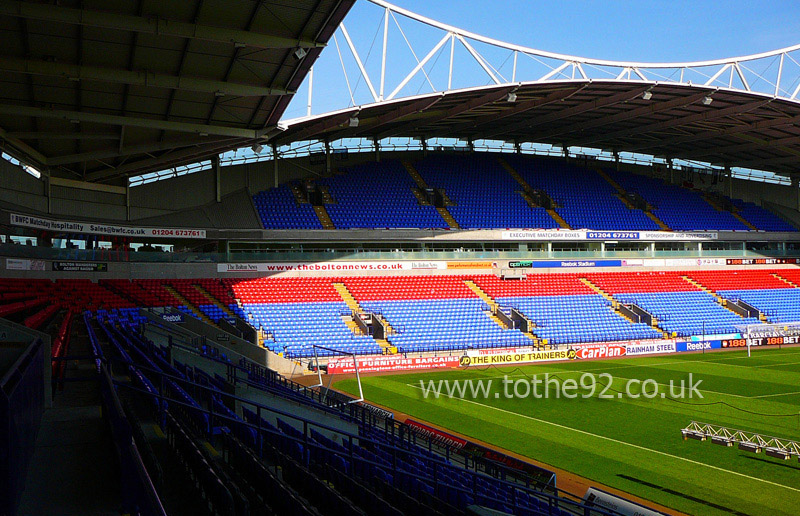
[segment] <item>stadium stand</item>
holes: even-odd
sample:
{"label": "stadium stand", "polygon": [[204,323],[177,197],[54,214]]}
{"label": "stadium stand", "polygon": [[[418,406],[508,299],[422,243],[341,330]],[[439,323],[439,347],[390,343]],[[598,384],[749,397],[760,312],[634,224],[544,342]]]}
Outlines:
{"label": "stadium stand", "polygon": [[607,173],[628,192],[637,194],[644,198],[653,208],[653,213],[672,229],[678,231],[709,230],[724,230],[747,231],[749,228],[735,218],[731,212],[717,210],[704,200],[701,194],[695,191],[666,183],[657,179],[646,176],[608,170]]}
{"label": "stadium stand", "polygon": [[[169,399],[164,401],[151,389],[118,389],[130,426],[141,426],[146,422],[161,419],[166,430],[165,442],[172,451],[165,454],[192,480],[191,487],[216,514],[249,514],[256,508],[269,514],[353,514],[396,515],[419,511],[432,515],[462,514],[467,506],[477,504],[497,510],[530,516],[586,514],[603,514],[602,510],[592,509],[560,496],[547,479],[553,474],[545,470],[526,474],[493,463],[492,470],[482,468],[465,469],[465,459],[454,449],[432,441],[402,423],[386,420],[379,425],[373,414],[358,410],[358,406],[335,401],[345,412],[324,404],[309,391],[251,363],[232,364],[200,353],[192,357],[193,364],[176,362],[174,370],[163,358],[164,350],[143,338],[136,325],[124,317],[97,321],[116,357],[127,365],[127,370],[142,387],[166,382]],[[249,388],[290,400],[294,408],[289,412],[225,394],[239,381],[245,381]],[[159,437],[145,438],[140,430],[133,430],[138,450],[161,449],[146,442]],[[209,373],[221,363],[237,372],[226,379]],[[207,441],[225,450],[222,461],[211,457]],[[475,466],[485,459],[471,458]],[[273,473],[280,467],[280,477]]]}
{"label": "stadium stand", "polygon": [[319,229],[323,228],[311,204],[301,204],[297,203],[289,185],[282,185],[276,188],[260,192],[254,195],[253,202],[265,228],[270,229]]}
{"label": "stadium stand", "polygon": [[[731,230],[798,231],[794,227],[764,208],[742,200],[730,199],[729,211],[707,201],[699,191],[665,183],[652,177],[611,170],[598,171],[564,161],[517,154],[503,155],[484,153],[470,155],[432,154],[412,164],[423,182],[430,188],[443,190],[448,200],[447,209],[461,229],[516,228],[560,228],[560,224],[548,207],[572,229],[657,231],[663,228],[643,210],[651,206],[653,215],[671,229],[678,231]],[[448,228],[447,224],[432,205],[423,205],[424,195],[414,195],[415,181],[400,161],[391,159],[378,162],[370,162],[344,169],[341,174],[308,183],[327,187],[332,198],[325,207],[335,228]],[[253,199],[266,229],[319,229],[323,227],[311,204],[298,201],[289,184],[257,193]],[[608,177],[628,195],[639,195],[648,205],[633,207],[604,176]],[[542,193],[552,206],[530,205],[527,199]]]}
{"label": "stadium stand", "polygon": [[[158,280],[104,280],[100,282],[66,280],[32,282],[28,290],[24,281],[9,280],[0,281],[0,313],[36,329],[61,312],[75,314],[87,311],[109,317],[138,318],[138,308],[173,308],[208,323],[235,322],[237,317],[260,333],[264,347],[289,358],[312,357],[316,346],[319,357],[336,354],[319,346],[362,355],[401,352],[436,352],[466,349],[532,345],[531,338],[553,345],[586,342],[646,339],[689,335],[735,333],[737,326],[760,323],[759,317],[772,322],[792,322],[800,320],[795,304],[800,274],[793,270],[611,272],[603,273],[530,274],[520,280],[503,280],[493,275],[361,277]],[[383,339],[367,334],[354,323],[354,314],[372,314],[388,326]],[[495,318],[496,309],[508,315],[515,308],[533,324],[527,335]],[[619,305],[635,305],[655,318],[653,324],[633,322],[619,310]],[[758,317],[744,318],[727,307],[726,301],[744,301],[760,312]],[[478,293],[466,285],[473,281]]]}
{"label": "stadium stand", "polygon": [[519,192],[520,186],[502,167],[494,154],[465,156],[434,155],[415,163],[415,167],[430,187],[443,188],[454,205],[447,207],[462,229],[502,228],[513,227],[558,228],[558,224],[549,216],[544,208],[530,208]]}
{"label": "stadium stand", "polygon": [[784,231],[793,232],[798,231],[798,229],[764,208],[753,203],[737,199],[731,199],[732,204],[735,206],[739,215],[752,224],[758,229],[764,231]]}
{"label": "stadium stand", "polygon": [[345,170],[345,174],[317,181],[321,185],[327,185],[335,203],[326,206],[329,216],[337,229],[362,228],[444,228],[448,227],[432,205],[421,205],[413,193],[416,184],[398,160],[387,160],[380,163],[367,163]]}
{"label": "stadium stand", "polygon": [[556,204],[556,212],[574,229],[586,228],[600,230],[659,230],[658,225],[645,215],[643,211],[626,207],[622,201],[616,197],[614,188],[595,171],[560,161],[516,155],[505,158],[518,170],[520,174],[533,188],[543,190]]}
{"label": "stadium stand", "polygon": [[[687,273],[675,272],[643,272],[639,273],[601,273],[588,275],[589,279],[624,304],[635,304],[656,318],[659,326],[672,335],[679,336],[737,333],[737,326],[749,324],[758,324],[760,320],[753,318],[743,318],[724,307],[713,293],[701,290],[699,286],[687,277]],[[714,271],[705,276],[701,273],[691,272],[692,278],[724,277],[727,271]]]}

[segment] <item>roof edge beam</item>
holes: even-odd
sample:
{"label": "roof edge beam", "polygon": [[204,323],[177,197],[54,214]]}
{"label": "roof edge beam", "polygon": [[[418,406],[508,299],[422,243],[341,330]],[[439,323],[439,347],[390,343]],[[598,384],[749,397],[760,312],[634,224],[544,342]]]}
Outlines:
{"label": "roof edge beam", "polygon": [[215,135],[239,138],[257,139],[262,137],[266,131],[234,127],[202,124],[188,122],[168,121],[156,119],[132,117],[98,113],[94,113],[52,109],[4,104],[0,104],[0,114],[26,117],[60,119],[69,121],[86,122],[117,126],[123,126],[138,127],[204,135]]}
{"label": "roof edge beam", "polygon": [[133,32],[209,41],[227,44],[240,45],[259,49],[304,47],[309,48],[324,47],[325,44],[302,38],[297,39],[270,35],[249,31],[204,25],[149,16],[139,16],[108,12],[62,7],[52,4],[41,4],[9,0],[0,0],[0,15],[31,19],[128,31]]}
{"label": "roof edge beam", "polygon": [[272,88],[254,84],[235,83],[190,76],[172,75],[149,71],[138,71],[37,60],[22,59],[10,57],[0,57],[0,71],[33,75],[60,77],[70,80],[91,80],[147,87],[161,88],[246,97],[258,97],[291,94],[295,93],[284,89]]}
{"label": "roof edge beam", "polygon": [[[500,100],[505,97],[511,92],[516,90],[519,86],[518,84],[511,84],[499,87],[492,87],[492,90],[481,96],[460,104],[430,119],[426,119],[423,124],[427,125],[435,124],[440,121]],[[402,133],[419,125],[419,121],[413,120],[399,127],[390,129],[376,135],[377,138],[381,139]]]}
{"label": "roof edge beam", "polygon": [[50,157],[47,163],[51,166],[58,166],[75,163],[88,162],[111,158],[115,158],[168,150],[173,150],[186,147],[215,145],[231,139],[227,138],[219,139],[194,138],[193,139],[176,141],[166,141],[121,148],[117,146],[75,154]]}

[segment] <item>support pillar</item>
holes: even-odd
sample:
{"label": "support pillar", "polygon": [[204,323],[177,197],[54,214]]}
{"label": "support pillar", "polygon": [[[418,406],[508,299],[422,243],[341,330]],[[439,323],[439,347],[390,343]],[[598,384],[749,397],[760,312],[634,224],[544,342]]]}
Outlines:
{"label": "support pillar", "polygon": [[212,166],[214,171],[215,183],[215,201],[220,204],[221,200],[221,167],[219,154],[212,157]]}
{"label": "support pillar", "polygon": [[733,198],[733,190],[732,173],[731,169],[729,165],[725,165],[724,169],[725,175],[728,185],[728,196],[729,198]]}
{"label": "support pillar", "polygon": [[273,163],[273,187],[277,188],[279,183],[278,164],[279,155],[277,145],[273,143],[272,147]]}
{"label": "support pillar", "polygon": [[427,139],[424,137],[422,137],[421,140],[422,149],[423,153],[423,157],[427,157],[428,153]]}
{"label": "support pillar", "polygon": [[616,171],[619,171],[620,169],[620,161],[619,152],[615,150],[614,152],[613,150],[613,155],[615,163],[615,167]]}
{"label": "support pillar", "polygon": [[667,161],[670,179],[670,183],[673,184],[675,183],[674,178],[674,167],[672,158],[668,158]]}
{"label": "support pillar", "polygon": [[326,162],[326,174],[330,174],[331,172],[331,155],[330,142],[326,140],[324,143]]}
{"label": "support pillar", "polygon": [[46,168],[45,172],[45,180],[44,184],[45,190],[45,194],[47,202],[47,213],[52,215],[52,208],[51,185],[51,179],[50,170]]}
{"label": "support pillar", "polygon": [[380,143],[378,139],[377,138],[373,138],[373,143],[375,150],[375,160],[376,162],[380,162]]}
{"label": "support pillar", "polygon": [[131,220],[131,207],[130,184],[130,180],[128,177],[126,180],[126,192],[125,196],[126,202],[126,220],[129,221]]}

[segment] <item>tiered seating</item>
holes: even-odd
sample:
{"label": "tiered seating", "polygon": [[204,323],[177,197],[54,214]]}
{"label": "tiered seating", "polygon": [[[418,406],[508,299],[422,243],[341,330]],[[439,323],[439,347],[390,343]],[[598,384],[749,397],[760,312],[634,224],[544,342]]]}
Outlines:
{"label": "tiered seating", "polygon": [[516,308],[536,325],[531,331],[539,337],[548,341],[550,345],[573,343],[661,338],[662,334],[645,324],[632,323],[614,312],[611,308],[611,302],[596,294],[588,295],[541,296],[529,297],[504,297],[496,299],[502,306]]}
{"label": "tiered seating", "polygon": [[[275,342],[265,342],[265,346],[278,353],[283,353],[288,357],[303,357],[314,356],[314,346],[324,346],[351,353],[362,354],[381,354],[381,349],[371,336],[354,335],[344,322],[341,315],[351,313],[346,304],[341,302],[265,303],[248,303],[243,305],[244,310],[251,316],[250,324],[266,331],[273,336]],[[318,348],[317,356],[332,356],[333,353]]]}
{"label": "tiered seating", "polygon": [[244,304],[259,303],[286,303],[319,302],[340,302],[341,298],[332,285],[333,281],[331,278],[259,278],[246,280],[224,279],[225,283],[231,286],[235,296]]}
{"label": "tiered seating", "polygon": [[173,306],[176,300],[170,295],[162,289],[157,289],[146,286],[145,280],[111,279],[102,279],[98,282],[110,290],[118,293],[134,301],[138,306],[145,307],[154,307]]}
{"label": "tiered seating", "polygon": [[555,228],[559,227],[543,208],[531,208],[517,191],[522,190],[521,186],[504,170],[494,154],[465,156],[435,155],[414,164],[430,188],[444,188],[448,196],[456,205],[447,208],[462,228],[471,229],[496,228]]}
{"label": "tiered seating", "polygon": [[327,212],[335,226],[340,229],[359,228],[448,228],[447,224],[436,211],[435,207],[420,205],[412,192],[416,184],[400,162],[395,160],[387,160],[379,163],[368,163],[354,167],[346,171],[346,175],[317,180],[317,184],[326,185],[337,204],[326,205]]}
{"label": "tiered seating", "polygon": [[54,316],[60,309],[58,304],[47,304],[40,310],[27,317],[23,321],[23,325],[34,330],[38,330]]}
{"label": "tiered seating", "polygon": [[692,271],[685,274],[697,281],[702,285],[714,291],[744,289],[782,289],[790,287],[790,285],[772,275],[774,271],[762,270],[737,270],[732,271]]}
{"label": "tiered seating", "polygon": [[520,155],[512,155],[507,158],[525,180],[535,189],[544,190],[559,207],[555,210],[573,229],[583,228],[599,230],[659,230],[659,226],[639,210],[630,210],[616,195],[616,190],[596,172],[561,161],[543,159]]}
{"label": "tiered seating", "polygon": [[[424,446],[428,438],[399,422],[386,427],[350,417],[343,412],[354,406],[343,401],[336,410],[298,392],[284,395],[266,386],[268,394],[292,400],[294,407],[290,413],[244,401],[237,402],[234,411],[222,385],[207,371],[182,365],[176,371],[163,358],[163,350],[141,340],[134,329],[101,325],[117,352],[127,364],[134,384],[149,394],[156,416],[167,429],[169,445],[181,449],[179,460],[201,490],[208,490],[203,497],[219,514],[248,514],[248,503],[283,514],[310,515],[319,513],[348,515],[373,514],[396,516],[403,514],[461,514],[468,505],[478,504],[500,511],[528,516],[582,514],[588,511],[578,504],[526,486],[539,480],[550,481],[553,474],[543,469],[540,476],[527,476],[492,462],[490,470],[500,470],[496,477],[479,472],[477,467],[484,459],[472,458],[475,469],[467,469]],[[226,452],[216,461],[206,460],[195,438],[220,439]],[[246,373],[254,389],[268,377],[252,375],[256,368],[249,366],[237,368]],[[165,394],[170,399],[161,402],[151,380],[166,384]],[[264,460],[281,467],[280,481],[264,465]],[[343,419],[351,430],[331,427],[333,416]],[[388,431],[398,425],[403,425],[397,435]],[[514,482],[504,480],[509,473],[520,481]],[[147,366],[147,377],[138,368],[139,364]],[[283,485],[284,492],[276,491],[275,483]],[[274,383],[285,385],[290,383],[281,378]],[[161,371],[170,373],[171,378],[161,377]],[[320,410],[327,415],[320,420]]]}
{"label": "tiered seating", "polygon": [[769,322],[776,323],[796,322],[800,320],[800,289],[795,288],[772,274],[776,274],[782,277],[800,279],[800,274],[795,270],[787,270],[756,270],[693,272],[689,275],[724,298],[734,301],[742,300],[766,315]]}
{"label": "tiered seating", "polygon": [[388,337],[389,342],[396,346],[400,352],[439,351],[460,350],[470,348],[512,347],[530,345],[531,341],[518,330],[504,329],[495,323],[484,313],[486,306],[480,299],[467,299],[385,301],[365,301],[360,304],[367,310],[381,314],[399,333]]}
{"label": "tiered seating", "polygon": [[707,230],[729,230],[746,231],[750,229],[727,211],[718,211],[705,201],[700,193],[684,188],[669,184],[647,176],[606,170],[609,175],[628,192],[639,194],[654,207],[653,213],[672,229],[678,231]]}
{"label": "tiered seating", "polygon": [[595,294],[591,288],[580,281],[581,274],[566,274],[529,274],[522,280],[504,280],[492,275],[482,275],[474,277],[474,282],[492,298],[519,296],[555,296],[579,294]]}
{"label": "tiered seating", "polygon": [[[800,285],[800,269],[780,269],[781,270],[772,271],[779,276],[789,281],[795,285]],[[787,282],[787,286],[790,286]]]}
{"label": "tiered seating", "polygon": [[69,308],[76,312],[87,310],[93,311],[99,308],[109,309],[130,308],[136,306],[132,302],[88,279],[58,279],[54,285],[53,295],[63,308]]}
{"label": "tiered seating", "polygon": [[756,308],[765,315],[770,323],[779,323],[800,322],[800,289],[792,288],[772,288],[768,289],[755,289],[721,290],[717,292],[720,296],[733,301],[741,300]]}
{"label": "tiered seating", "polygon": [[288,185],[281,186],[257,193],[253,198],[254,204],[266,229],[323,229],[321,224],[311,204],[297,204],[293,193]]}
{"label": "tiered seating", "polygon": [[488,275],[474,277],[475,283],[504,308],[516,308],[536,325],[531,332],[553,344],[606,341],[652,338],[658,338],[662,335],[645,324],[634,324],[613,311],[610,303],[578,279],[583,275],[575,274],[530,274],[523,280],[504,280]]}
{"label": "tiered seating", "polygon": [[764,231],[786,231],[793,232],[798,231],[798,229],[764,208],[755,204],[741,200],[735,199],[731,199],[732,203],[738,210],[739,215],[756,227],[758,229]]}
{"label": "tiered seating", "polygon": [[[354,335],[341,318],[343,314],[350,314],[350,310],[333,287],[331,278],[288,278],[282,279],[260,278],[253,280],[244,280],[232,283],[233,292],[242,302],[242,307],[251,325],[264,330],[273,336],[275,342],[264,342],[271,350],[290,356],[314,356],[314,344],[360,354],[380,353],[381,349],[371,337]],[[330,356],[329,352],[318,350],[318,356]]]}
{"label": "tiered seating", "polygon": [[648,271],[646,272],[626,272],[590,273],[585,275],[587,279],[607,293],[614,295],[621,293],[644,292],[690,292],[700,290],[682,277],[687,274],[679,271]]}
{"label": "tiered seating", "polygon": [[[462,228],[473,229],[509,228],[558,228],[558,223],[542,208],[531,208],[519,193],[523,189],[499,163],[497,153],[478,153],[467,155],[433,154],[413,164],[430,188],[443,188],[455,205],[447,208]],[[347,169],[343,175],[315,180],[319,185],[327,185],[336,203],[325,206],[336,228],[448,228],[433,206],[421,206],[411,191],[416,185],[401,163],[395,160],[386,160],[379,163],[367,163]],[[659,226],[641,210],[629,209],[617,195],[615,188],[595,171],[559,160],[515,154],[502,155],[532,188],[546,192],[557,205],[556,211],[572,228],[600,230],[660,230]],[[639,194],[654,207],[654,214],[675,231],[714,230],[751,230],[729,211],[718,211],[705,201],[700,192],[665,183],[651,177],[619,171],[605,170],[626,192]],[[253,199],[266,229],[323,229],[311,204],[297,204],[289,184],[257,193]],[[765,209],[748,202],[733,200],[733,204],[744,219],[763,231],[798,231],[793,227]]]}
{"label": "tiered seating", "polygon": [[747,324],[746,320],[722,307],[711,294],[703,292],[682,277],[686,273],[670,271],[621,273],[598,273],[586,275],[591,281],[623,303],[632,303],[636,304],[656,317],[661,328],[679,336],[700,335],[705,327],[706,334],[719,333],[734,333],[736,325]]}
{"label": "tiered seating", "polygon": [[743,318],[721,306],[710,293],[699,291],[693,292],[669,292],[633,293],[619,294],[614,297],[624,303],[634,303],[650,313],[657,317],[659,326],[671,334],[682,336],[738,333],[738,326],[761,323],[757,318]]}
{"label": "tiered seating", "polygon": [[459,276],[406,276],[384,277],[373,276],[369,277],[355,277],[341,278],[356,299],[373,301],[384,300],[406,300],[475,299],[475,295],[464,282],[465,277]]}
{"label": "tiered seating", "polygon": [[470,348],[521,346],[532,343],[520,331],[504,329],[491,320],[485,312],[488,308],[465,284],[461,276],[403,276],[384,278],[372,277],[348,278],[344,280],[350,291],[364,309],[382,315],[397,333],[388,337],[389,342],[397,347],[400,352],[455,350]]}
{"label": "tiered seating", "polygon": [[160,279],[142,279],[135,282],[140,285],[142,289],[148,292],[148,300],[154,304],[150,306],[165,307],[177,307],[182,306],[181,302],[173,295],[163,288],[165,281]]}
{"label": "tiered seating", "polygon": [[[733,333],[738,331],[736,327],[745,324],[758,324],[758,320],[754,318],[743,318],[721,306],[711,294],[700,290],[682,277],[691,273],[676,271],[658,271],[652,272],[618,273],[598,273],[586,275],[592,282],[624,304],[634,303],[657,318],[659,327],[671,334],[683,336]],[[713,276],[723,277],[731,272],[725,271],[707,273]],[[695,278],[703,272],[690,274]]]}

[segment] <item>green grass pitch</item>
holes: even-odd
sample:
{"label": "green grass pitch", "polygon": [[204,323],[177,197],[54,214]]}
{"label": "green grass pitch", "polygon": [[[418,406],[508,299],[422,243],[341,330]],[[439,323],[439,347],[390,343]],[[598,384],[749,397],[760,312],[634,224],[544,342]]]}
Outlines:
{"label": "green grass pitch", "polygon": [[[499,368],[494,367],[362,377],[365,399],[554,466],[689,514],[700,515],[800,515],[800,465],[796,457],[785,461],[705,442],[681,440],[680,429],[694,420],[800,441],[800,349],[755,349],[750,359],[745,351],[671,355],[600,361],[578,361]],[[585,372],[613,374],[614,379],[608,392],[615,399],[601,399],[596,395],[583,399],[588,390],[580,390],[578,399],[506,399],[501,381],[506,373],[513,379],[551,374],[562,380],[579,378]],[[654,379],[664,390],[670,381],[687,380],[691,372],[704,398],[678,400],[670,398],[634,399],[616,397],[629,379]],[[420,381],[494,379],[489,397],[452,398],[445,396],[423,398]],[[357,394],[356,381],[348,379],[334,383],[336,388]]]}

